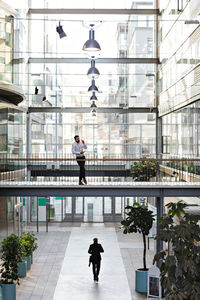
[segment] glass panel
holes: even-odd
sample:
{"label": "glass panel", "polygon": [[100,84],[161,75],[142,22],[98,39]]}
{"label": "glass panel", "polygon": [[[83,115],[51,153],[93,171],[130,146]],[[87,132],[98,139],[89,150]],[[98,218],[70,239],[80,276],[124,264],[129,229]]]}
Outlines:
{"label": "glass panel", "polygon": [[103,222],[103,198],[101,197],[85,197],[84,200],[85,205],[84,212],[84,221],[87,222]]}
{"label": "glass panel", "polygon": [[6,207],[7,203],[6,197],[0,197],[0,241],[2,241],[7,235],[7,215],[6,211],[7,211]]}
{"label": "glass panel", "polygon": [[78,214],[82,214],[83,212],[83,197],[76,197],[75,202],[75,213]]}
{"label": "glass panel", "polygon": [[112,198],[110,197],[104,197],[104,214],[111,214],[112,212]]}
{"label": "glass panel", "polygon": [[122,197],[115,197],[115,213],[117,214],[121,214],[122,212]]}
{"label": "glass panel", "polygon": [[9,235],[15,231],[14,216],[14,212],[15,198],[13,197],[7,197],[7,211],[8,227],[8,235]]}
{"label": "glass panel", "polygon": [[67,197],[65,200],[65,213],[70,214],[72,213],[72,197]]}

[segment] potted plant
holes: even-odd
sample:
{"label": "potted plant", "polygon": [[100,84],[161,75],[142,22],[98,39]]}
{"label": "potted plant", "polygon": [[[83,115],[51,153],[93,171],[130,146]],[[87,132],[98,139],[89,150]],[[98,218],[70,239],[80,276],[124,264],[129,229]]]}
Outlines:
{"label": "potted plant", "polygon": [[136,286],[135,288],[137,292],[147,292],[147,281],[148,269],[146,265],[146,237],[149,233],[149,232],[152,227],[154,218],[153,213],[152,211],[148,210],[148,207],[144,206],[142,206],[138,203],[134,203],[133,206],[128,206],[124,209],[128,210],[124,213],[128,216],[120,223],[123,225],[123,232],[124,234],[131,233],[138,233],[142,234],[144,248],[143,251],[143,268],[136,270]]}
{"label": "potted plant", "polygon": [[36,242],[37,238],[36,239],[34,233],[28,232],[24,232],[22,233],[21,242],[22,246],[23,256],[24,257],[27,264],[27,270],[30,270],[31,265],[32,261],[32,257],[33,251],[35,251],[37,248],[38,247]]}
{"label": "potted plant", "polygon": [[159,170],[159,163],[155,161],[140,161],[138,162],[134,162],[132,166],[131,167],[131,175],[135,182],[136,181],[149,181],[153,176],[154,178]]}
{"label": "potted plant", "polygon": [[161,284],[163,288],[166,300],[178,299],[181,300],[194,300],[199,299],[200,291],[200,286],[199,282],[200,274],[200,226],[199,224],[200,216],[187,213],[185,210],[185,204],[181,201],[167,204],[169,210],[166,216],[165,216],[159,220],[160,232],[156,238],[167,243],[168,243],[168,248],[156,254],[154,258],[154,262],[158,262],[161,274]]}
{"label": "potted plant", "polygon": [[18,267],[18,262],[22,261],[22,252],[21,245],[19,237],[14,234],[12,234],[6,238],[2,241],[1,252],[2,252],[2,256],[1,258],[2,262],[0,270],[0,283],[2,290],[2,296],[3,300],[15,300],[16,298],[16,283],[19,284]]}
{"label": "potted plant", "polygon": [[37,242],[37,238],[36,238],[34,233],[32,232],[24,232],[23,235],[24,238],[30,242],[31,246],[31,252],[32,250],[31,257],[31,263],[33,263],[33,253],[38,247],[36,240]]}

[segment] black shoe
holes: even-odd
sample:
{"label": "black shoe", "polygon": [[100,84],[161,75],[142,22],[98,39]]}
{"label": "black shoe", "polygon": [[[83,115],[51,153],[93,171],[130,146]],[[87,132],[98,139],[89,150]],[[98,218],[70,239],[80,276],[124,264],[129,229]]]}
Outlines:
{"label": "black shoe", "polygon": [[84,185],[82,181],[81,182],[80,180],[79,185]]}
{"label": "black shoe", "polygon": [[86,185],[87,183],[87,181],[85,177],[83,180],[83,181]]}

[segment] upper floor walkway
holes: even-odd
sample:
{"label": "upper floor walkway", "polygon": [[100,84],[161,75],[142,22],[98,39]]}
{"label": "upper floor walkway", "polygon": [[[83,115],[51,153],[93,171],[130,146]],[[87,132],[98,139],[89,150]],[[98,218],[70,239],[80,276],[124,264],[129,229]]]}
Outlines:
{"label": "upper floor walkway", "polygon": [[77,183],[65,183],[57,181],[46,182],[32,181],[19,181],[17,182],[10,181],[6,182],[0,182],[0,196],[41,196],[45,197],[52,196],[62,196],[60,197],[69,196],[77,196],[88,197],[92,196],[96,197],[100,196],[127,197],[141,196],[145,197],[149,196],[154,197],[196,197],[200,196],[200,182],[122,182],[118,181],[112,182],[91,182],[87,185],[77,185]]}

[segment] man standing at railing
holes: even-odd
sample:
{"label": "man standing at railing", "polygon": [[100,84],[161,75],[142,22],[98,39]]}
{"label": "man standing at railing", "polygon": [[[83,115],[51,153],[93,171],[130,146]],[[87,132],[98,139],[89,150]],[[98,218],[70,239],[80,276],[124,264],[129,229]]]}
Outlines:
{"label": "man standing at railing", "polygon": [[[85,177],[85,158],[84,153],[86,148],[87,150],[87,147],[84,141],[85,140],[80,140],[80,137],[77,135],[75,135],[74,138],[75,141],[72,146],[72,153],[76,155],[77,162],[80,168],[79,183],[79,185],[85,185],[82,183],[84,182],[86,185],[87,183],[87,181]],[[83,182],[81,181],[83,180]]]}

